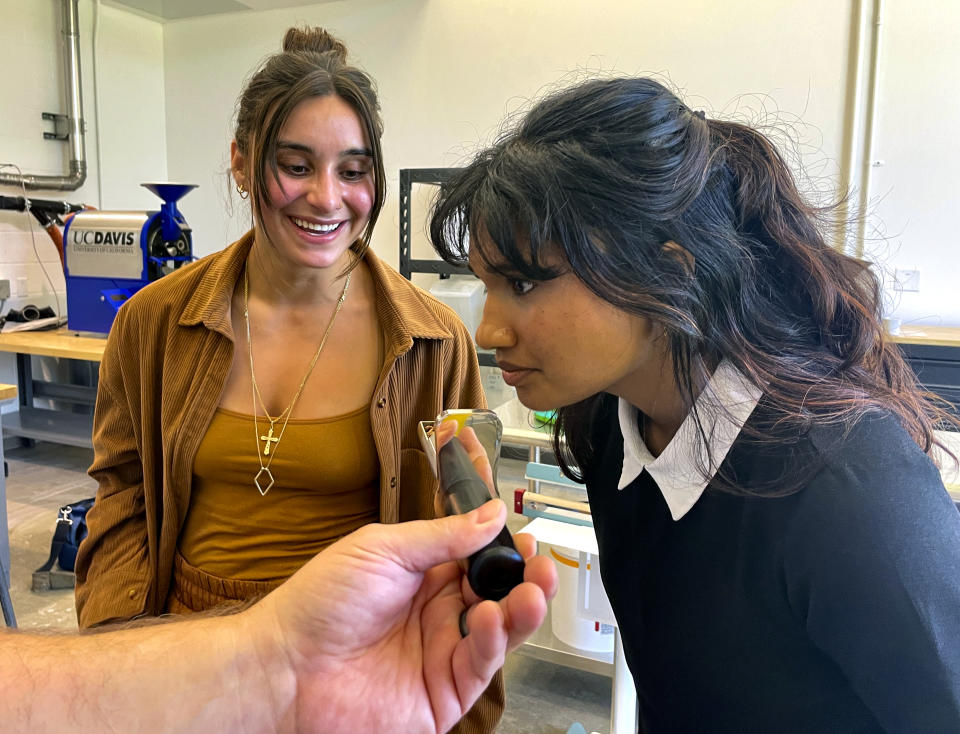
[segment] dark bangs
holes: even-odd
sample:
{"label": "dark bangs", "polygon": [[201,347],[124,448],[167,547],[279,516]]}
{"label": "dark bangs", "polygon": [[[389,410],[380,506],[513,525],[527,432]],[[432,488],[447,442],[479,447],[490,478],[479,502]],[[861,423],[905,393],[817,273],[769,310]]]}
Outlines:
{"label": "dark bangs", "polygon": [[490,270],[506,277],[543,281],[558,277],[571,269],[570,244],[575,249],[588,240],[582,217],[576,215],[568,200],[568,195],[555,173],[536,159],[522,143],[512,141],[497,146],[481,155],[442,187],[431,213],[429,230],[433,246],[444,260],[452,264],[465,265],[472,247]]}

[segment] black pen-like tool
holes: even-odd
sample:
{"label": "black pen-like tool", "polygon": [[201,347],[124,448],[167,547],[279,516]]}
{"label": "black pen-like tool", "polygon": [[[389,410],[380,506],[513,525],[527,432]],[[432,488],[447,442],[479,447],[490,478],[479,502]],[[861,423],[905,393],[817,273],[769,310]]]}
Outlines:
{"label": "black pen-like tool", "polygon": [[[525,562],[515,546],[508,530],[505,526],[495,539],[466,559],[466,573],[469,584],[475,593],[483,599],[499,600],[506,596],[510,590],[523,581]],[[473,466],[459,438],[453,436],[438,452],[440,488],[444,509],[447,514],[462,514],[472,511],[492,498],[490,491]]]}

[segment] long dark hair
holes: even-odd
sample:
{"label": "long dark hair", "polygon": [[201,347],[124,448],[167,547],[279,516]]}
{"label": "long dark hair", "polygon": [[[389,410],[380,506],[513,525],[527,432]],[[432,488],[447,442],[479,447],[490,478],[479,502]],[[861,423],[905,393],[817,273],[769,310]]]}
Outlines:
{"label": "long dark hair", "polygon": [[[795,440],[817,422],[849,426],[871,410],[893,413],[923,450],[930,451],[938,421],[956,421],[923,394],[896,346],[885,339],[880,317],[880,287],[868,265],[827,246],[824,237],[833,211],[806,204],[785,161],[770,140],[746,125],[710,119],[692,111],[662,84],[644,77],[592,80],[551,95],[534,106],[516,126],[442,188],[431,215],[430,232],[435,249],[449,262],[464,262],[471,232],[480,232],[499,252],[478,252],[492,269],[506,269],[538,281],[571,271],[596,295],[628,313],[644,316],[664,328],[677,386],[690,408],[698,388],[722,358],[730,361],[750,382],[763,388],[762,408],[744,429],[760,442]],[[616,419],[615,397],[601,394],[559,409],[553,441],[565,473],[580,480],[597,455],[591,437],[596,421]],[[559,249],[568,263],[561,268],[545,266],[544,254]],[[799,488],[803,479],[797,474],[777,486],[785,493]],[[669,241],[678,244],[689,258],[663,246]],[[701,441],[708,442],[696,412]]]}
{"label": "long dark hair", "polygon": [[365,72],[347,63],[347,50],[343,43],[321,28],[290,28],[285,33],[281,52],[268,57],[252,76],[238,99],[234,139],[247,162],[250,198],[256,220],[262,221],[262,202],[270,202],[265,179],[269,173],[279,183],[279,172],[276,158],[278,137],[285,122],[296,106],[305,99],[335,95],[347,103],[358,115],[372,150],[375,196],[368,223],[353,249],[361,257],[369,244],[374,227],[385,200],[386,184],[380,141],[383,129],[376,89],[373,81]]}

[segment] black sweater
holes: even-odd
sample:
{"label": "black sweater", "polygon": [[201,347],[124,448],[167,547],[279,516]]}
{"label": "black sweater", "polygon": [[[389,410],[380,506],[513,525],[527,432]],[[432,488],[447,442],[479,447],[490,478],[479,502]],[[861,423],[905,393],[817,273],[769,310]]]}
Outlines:
{"label": "black sweater", "polygon": [[[600,455],[586,482],[599,545],[602,578],[620,627],[628,664],[636,684],[643,732],[650,734],[775,732],[779,734],[960,733],[960,518],[934,466],[893,418],[880,416],[864,419],[845,435],[839,429],[815,428],[801,443],[798,453],[815,471],[802,490],[785,497],[742,497],[708,488],[687,515],[673,522],[659,489],[645,471],[623,491],[617,490],[624,445],[615,417],[594,436]],[[740,437],[722,467],[746,482],[792,470],[775,451],[757,453]]]}

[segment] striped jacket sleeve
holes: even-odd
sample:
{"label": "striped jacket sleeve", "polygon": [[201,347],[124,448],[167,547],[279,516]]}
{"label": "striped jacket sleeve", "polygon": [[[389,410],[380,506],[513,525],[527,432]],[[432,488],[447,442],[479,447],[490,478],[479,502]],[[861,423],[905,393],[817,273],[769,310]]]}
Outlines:
{"label": "striped jacket sleeve", "polygon": [[88,516],[88,535],[81,545],[76,564],[76,602],[79,625],[84,629],[110,620],[127,619],[143,613],[146,609],[151,577],[142,462],[140,457],[139,392],[139,338],[135,315],[129,305],[120,311],[109,335],[101,367],[94,422],[94,461],[88,472],[98,483],[96,501]]}

